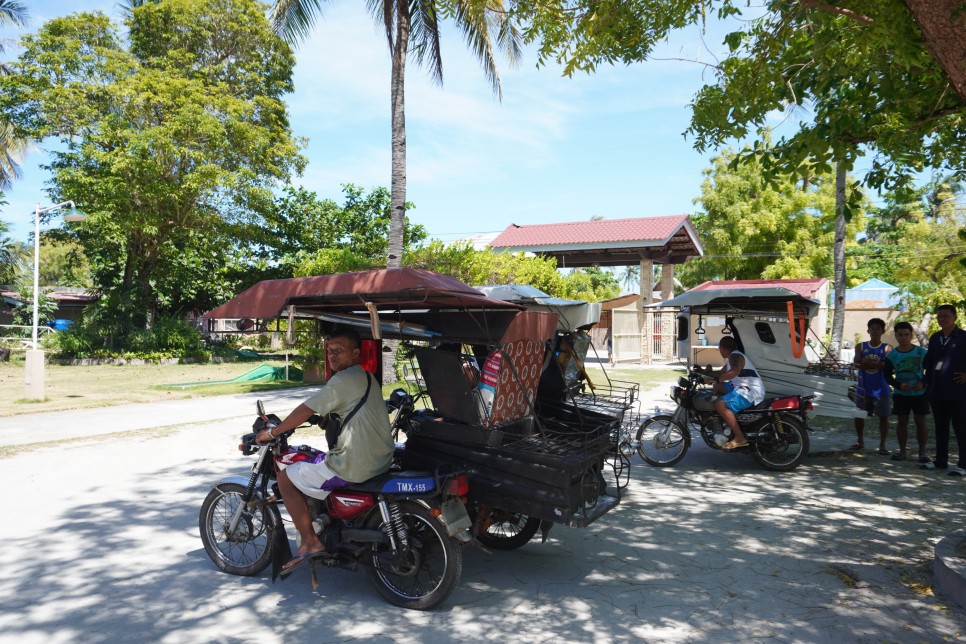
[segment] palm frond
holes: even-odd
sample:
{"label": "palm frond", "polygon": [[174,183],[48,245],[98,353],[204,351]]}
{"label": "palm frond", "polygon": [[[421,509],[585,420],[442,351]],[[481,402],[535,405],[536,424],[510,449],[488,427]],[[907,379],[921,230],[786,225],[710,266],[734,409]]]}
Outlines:
{"label": "palm frond", "polygon": [[438,14],[435,0],[413,0],[411,11],[411,51],[417,63],[428,67],[431,78],[437,83],[441,85],[443,80],[443,71],[440,44],[440,36]]}
{"label": "palm frond", "polygon": [[385,31],[390,52],[394,51],[395,35],[395,18],[397,7],[397,2],[404,2],[407,0],[367,0],[367,5],[370,12],[377,23],[382,25]]}
{"label": "palm frond", "polygon": [[13,125],[9,123],[0,123],[0,190],[8,190],[14,181],[22,176],[20,165],[30,147],[30,141],[16,137]]}
{"label": "palm frond", "polygon": [[502,101],[502,90],[487,18],[487,8],[479,2],[474,0],[457,0],[455,4],[455,21],[461,32],[468,47],[480,62],[483,68],[484,74],[498,98]]}
{"label": "palm frond", "polygon": [[150,2],[157,3],[161,0],[124,0],[116,3],[117,7],[125,19],[130,19],[132,16],[135,9]]}
{"label": "palm frond", "polygon": [[270,11],[269,18],[275,32],[288,42],[294,44],[302,42],[308,38],[317,19],[321,17],[323,0],[276,0]]}
{"label": "palm frond", "polygon": [[29,15],[26,6],[22,3],[16,0],[0,0],[0,25],[5,26],[9,26],[22,27],[26,26],[29,20]]}

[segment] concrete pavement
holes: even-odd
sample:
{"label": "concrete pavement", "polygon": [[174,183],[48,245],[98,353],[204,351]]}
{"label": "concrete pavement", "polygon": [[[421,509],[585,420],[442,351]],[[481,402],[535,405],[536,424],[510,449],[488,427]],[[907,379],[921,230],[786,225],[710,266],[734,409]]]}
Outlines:
{"label": "concrete pavement", "polygon": [[[428,614],[403,611],[383,602],[361,572],[320,570],[318,591],[313,591],[306,573],[273,585],[266,574],[244,579],[219,573],[203,553],[197,529],[197,511],[212,482],[225,475],[246,473],[252,462],[236,452],[237,437],[249,427],[257,397],[280,416],[308,395],[305,389],[0,419],[0,439],[10,446],[26,432],[32,442],[73,440],[57,448],[29,449],[0,461],[0,486],[9,491],[0,536],[0,643],[203,642],[449,642],[457,640],[520,642],[914,642],[961,641],[966,633],[966,611],[932,592],[932,548],[946,534],[965,527],[966,482],[867,452],[849,455],[850,433],[813,432],[813,450],[822,454],[791,473],[767,473],[748,456],[723,454],[697,444],[675,468],[653,468],[634,457],[631,480],[620,506],[586,529],[554,527],[546,544],[536,540],[516,551],[487,554],[466,548],[461,586],[441,608]],[[646,409],[667,403],[663,385],[643,394]],[[82,437],[138,430],[115,440],[85,441]]]}
{"label": "concrete pavement", "polygon": [[24,445],[98,436],[107,434],[181,425],[191,425],[225,419],[245,417],[254,419],[257,399],[263,400],[267,411],[282,416],[295,407],[318,388],[311,387],[220,396],[191,398],[152,403],[130,404],[97,408],[27,414],[0,418],[0,445]]}

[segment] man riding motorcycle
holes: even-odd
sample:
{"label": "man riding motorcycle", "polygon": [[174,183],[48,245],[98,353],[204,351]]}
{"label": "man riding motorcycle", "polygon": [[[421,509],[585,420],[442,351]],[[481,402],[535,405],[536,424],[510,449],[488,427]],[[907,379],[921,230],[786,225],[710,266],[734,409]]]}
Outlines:
{"label": "man riding motorcycle", "polygon": [[713,390],[721,396],[715,402],[715,410],[722,418],[732,433],[732,438],[722,446],[722,450],[732,450],[749,445],[737,421],[736,414],[763,401],[765,396],[765,388],[756,368],[744,354],[737,350],[736,340],[730,336],[725,336],[719,342],[719,352],[726,361],[717,375],[705,377],[714,381]]}
{"label": "man riding motorcycle", "polygon": [[313,528],[306,495],[325,500],[331,490],[352,483],[365,481],[388,470],[391,464],[394,448],[388,417],[378,382],[361,368],[361,341],[358,333],[350,329],[342,329],[331,334],[326,340],[326,352],[333,375],[325,386],[290,413],[279,425],[262,430],[255,439],[259,443],[265,443],[303,424],[314,414],[326,415],[333,411],[346,421],[334,447],[318,461],[301,461],[291,464],[278,474],[278,485],[283,501],[301,538],[300,546],[293,559],[282,567],[282,576],[288,575],[303,563],[324,551],[324,547]]}

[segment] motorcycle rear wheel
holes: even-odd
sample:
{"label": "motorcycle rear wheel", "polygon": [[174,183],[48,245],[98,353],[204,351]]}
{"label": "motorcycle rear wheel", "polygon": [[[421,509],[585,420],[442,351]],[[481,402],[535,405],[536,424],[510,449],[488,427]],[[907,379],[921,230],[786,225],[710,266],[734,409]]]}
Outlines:
{"label": "motorcycle rear wheel", "polygon": [[[394,554],[388,544],[373,544],[366,556],[369,564],[366,568],[367,576],[380,594],[390,603],[407,609],[426,610],[436,607],[452,593],[461,576],[462,564],[462,551],[453,538],[449,537],[442,523],[421,505],[411,502],[402,502],[398,507],[407,532],[408,546]],[[369,527],[388,530],[380,515],[376,514]]]}
{"label": "motorcycle rear wheel", "polygon": [[781,415],[783,433],[779,436],[771,425],[762,429],[761,436],[753,445],[752,453],[756,461],[767,469],[775,471],[789,471],[794,469],[802,463],[809,453],[809,437],[806,427],[799,418],[789,415]]}
{"label": "motorcycle rear wheel", "polygon": [[265,569],[271,562],[274,519],[264,505],[244,512],[234,534],[228,535],[228,526],[231,518],[241,503],[246,487],[235,483],[221,483],[212,488],[202,505],[199,518],[199,530],[206,553],[219,569],[230,574],[244,576],[256,575]]}
{"label": "motorcycle rear wheel", "polygon": [[500,550],[511,550],[519,548],[526,544],[533,538],[540,526],[540,520],[520,513],[497,509],[493,509],[490,513],[485,531],[481,531],[477,538],[485,547]]}
{"label": "motorcycle rear wheel", "polygon": [[690,434],[687,429],[676,423],[670,415],[663,414],[651,417],[642,423],[637,433],[637,449],[639,454],[648,464],[659,467],[666,467],[675,465],[685,456],[690,446]]}

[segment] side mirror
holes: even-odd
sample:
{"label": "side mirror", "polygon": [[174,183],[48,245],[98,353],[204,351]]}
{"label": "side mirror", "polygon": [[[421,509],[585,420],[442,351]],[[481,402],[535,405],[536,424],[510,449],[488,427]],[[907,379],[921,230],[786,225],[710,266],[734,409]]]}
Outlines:
{"label": "side mirror", "polygon": [[264,406],[263,401],[259,400],[256,402],[257,414],[259,417],[263,417],[266,415]]}

